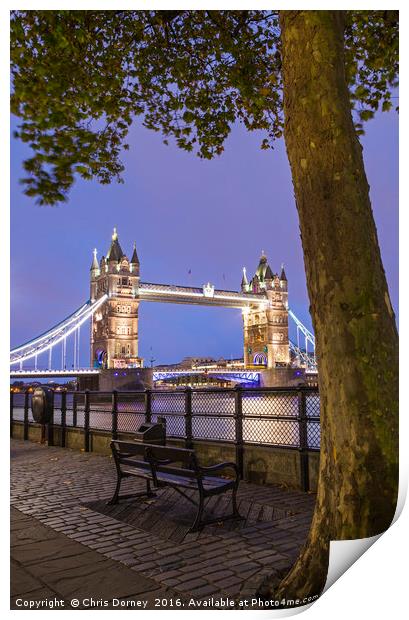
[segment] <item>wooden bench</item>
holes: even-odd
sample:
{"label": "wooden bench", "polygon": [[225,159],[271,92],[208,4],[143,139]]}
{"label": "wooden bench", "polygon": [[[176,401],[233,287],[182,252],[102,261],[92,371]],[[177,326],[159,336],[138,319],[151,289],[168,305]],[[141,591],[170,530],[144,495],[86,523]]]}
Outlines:
{"label": "wooden bench", "polygon": [[[111,446],[117,472],[117,482],[115,492],[109,504],[115,504],[121,499],[143,496],[154,497],[151,487],[151,482],[155,488],[172,487],[190,502],[198,507],[195,520],[189,531],[197,531],[207,524],[233,519],[241,519],[237,506],[236,500],[239,483],[239,472],[236,464],[232,462],[226,462],[207,467],[200,466],[194,451],[187,449],[113,440]],[[203,513],[205,500],[210,497],[228,492],[232,491],[232,512],[226,516],[203,520]],[[146,481],[146,491],[131,495],[119,496],[120,488],[122,479],[130,476],[140,477]],[[220,477],[219,473],[228,470],[233,473],[233,478]],[[197,501],[187,494],[189,490],[198,492],[199,497]]]}

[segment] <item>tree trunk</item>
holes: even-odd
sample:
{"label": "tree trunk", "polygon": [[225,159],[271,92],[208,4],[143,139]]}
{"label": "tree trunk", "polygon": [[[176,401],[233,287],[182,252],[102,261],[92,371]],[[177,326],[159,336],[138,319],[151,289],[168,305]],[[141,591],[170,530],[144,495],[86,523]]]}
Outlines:
{"label": "tree trunk", "polygon": [[[274,592],[274,598],[281,595],[301,597],[319,593],[324,586],[327,574],[329,541],[370,537],[386,530],[394,517],[398,487],[398,338],[369,198],[369,189],[363,164],[362,149],[353,126],[349,96],[344,70],[343,41],[344,15],[342,11],[280,11],[284,92],[285,140],[291,168],[300,225],[312,319],[316,336],[321,407],[321,453],[317,502],[307,543],[294,567]],[[274,588],[270,581],[270,595]]]}

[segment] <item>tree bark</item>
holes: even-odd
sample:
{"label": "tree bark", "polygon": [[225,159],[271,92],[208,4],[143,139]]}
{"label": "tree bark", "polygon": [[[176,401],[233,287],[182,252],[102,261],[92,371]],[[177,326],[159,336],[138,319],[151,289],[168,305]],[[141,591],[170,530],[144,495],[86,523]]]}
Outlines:
{"label": "tree bark", "polygon": [[394,516],[398,487],[398,336],[380,253],[360,144],[353,125],[349,96],[344,70],[343,42],[344,16],[343,11],[280,11],[284,93],[285,141],[290,163],[299,218],[312,320],[316,336],[321,406],[321,452],[317,502],[307,543],[292,570],[275,590],[271,580],[270,595],[300,597],[319,593],[324,586],[327,574],[329,541],[369,537],[387,530]]}

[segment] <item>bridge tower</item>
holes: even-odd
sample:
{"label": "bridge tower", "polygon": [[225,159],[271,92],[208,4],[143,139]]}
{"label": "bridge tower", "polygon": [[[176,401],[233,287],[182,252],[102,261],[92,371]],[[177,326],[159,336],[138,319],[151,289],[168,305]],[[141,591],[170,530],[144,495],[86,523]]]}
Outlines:
{"label": "bridge tower", "polygon": [[98,368],[139,368],[143,366],[143,360],[138,357],[138,315],[139,305],[138,292],[140,276],[139,271],[140,266],[135,244],[131,260],[124,254],[119,243],[117,231],[114,227],[110,248],[106,256],[97,261],[97,250],[94,250],[94,256],[90,271],[91,289],[91,299],[96,300],[104,294],[108,294],[108,299],[92,317],[91,332],[91,366]]}
{"label": "bridge tower", "polygon": [[273,273],[263,252],[256,271],[252,279],[248,282],[245,267],[243,271],[241,287],[243,293],[260,294],[260,304],[254,304],[243,310],[244,348],[244,363],[245,367],[260,365],[270,368],[289,365],[290,359],[288,325],[288,284],[283,265],[280,276]]}

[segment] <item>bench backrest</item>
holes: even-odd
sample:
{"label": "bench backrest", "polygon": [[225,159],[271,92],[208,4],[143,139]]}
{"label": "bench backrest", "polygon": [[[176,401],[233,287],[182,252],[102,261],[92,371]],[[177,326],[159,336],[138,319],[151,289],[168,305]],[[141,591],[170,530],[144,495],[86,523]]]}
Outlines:
{"label": "bench backrest", "polygon": [[128,464],[133,464],[136,466],[143,466],[145,469],[148,464],[145,457],[146,444],[135,442],[129,442],[114,440],[111,443],[111,448],[116,462],[120,465],[121,463]]}
{"label": "bench backrest", "polygon": [[167,472],[173,475],[199,479],[197,480],[200,485],[200,472],[195,454],[193,450],[171,447],[164,447],[140,442],[132,442],[117,440],[112,440],[110,444],[118,470],[123,465],[127,468],[134,467],[145,470],[148,468],[151,470],[153,479],[156,481],[156,474]]}
{"label": "bench backrest", "polygon": [[146,448],[146,458],[151,464],[155,472],[166,472],[187,477],[197,478],[199,471],[196,456],[193,450],[180,448],[149,445]]}
{"label": "bench backrest", "polygon": [[119,457],[128,456],[144,456],[146,448],[146,444],[139,442],[131,442],[116,440],[111,440],[111,448],[115,449],[115,450]]}

